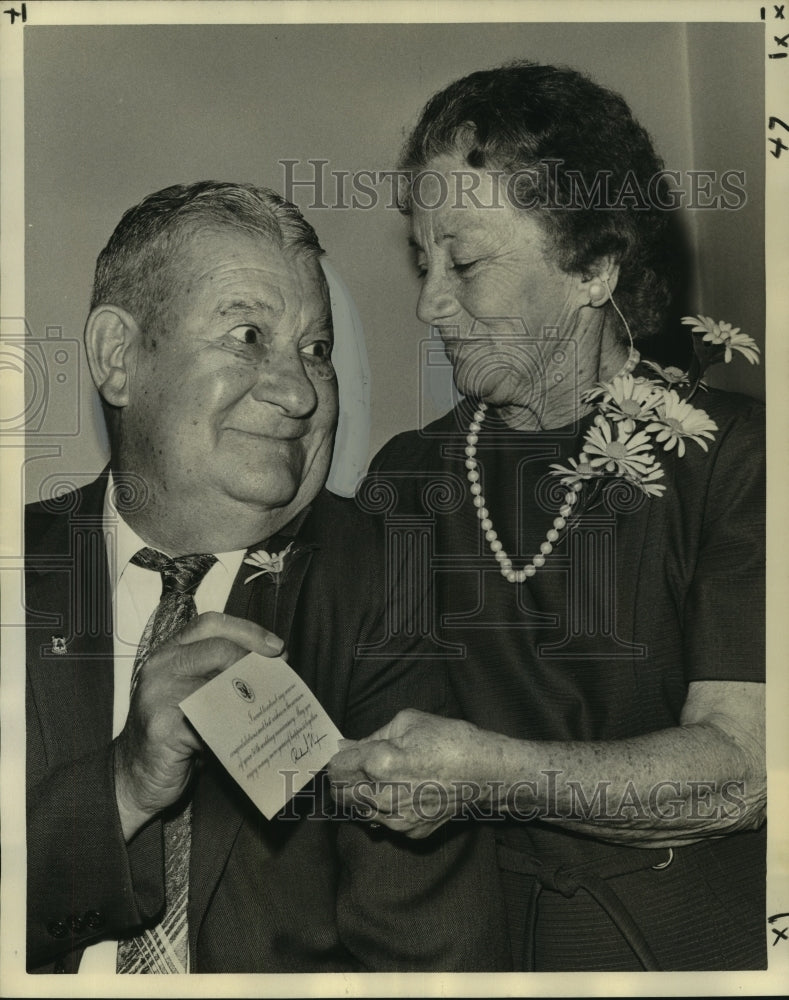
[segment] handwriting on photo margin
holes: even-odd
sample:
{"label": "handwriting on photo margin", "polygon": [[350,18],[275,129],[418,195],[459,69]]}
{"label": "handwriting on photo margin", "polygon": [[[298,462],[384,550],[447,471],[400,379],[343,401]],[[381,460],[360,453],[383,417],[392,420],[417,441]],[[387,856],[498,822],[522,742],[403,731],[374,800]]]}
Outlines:
{"label": "handwriting on photo margin", "polygon": [[21,7],[21,11],[17,11],[13,7],[3,11],[3,13],[9,15],[11,24],[15,24],[16,18],[20,18],[21,22],[25,23],[27,19],[26,4],[22,2]]}
{"label": "handwriting on photo margin", "polygon": [[[789,943],[789,924],[786,926],[780,929],[776,928],[770,928],[775,936],[772,943],[774,947],[780,940]],[[779,913],[768,917],[768,923],[771,924],[778,920],[789,918],[789,912]]]}
{"label": "handwriting on photo margin", "polygon": [[[789,147],[784,143],[780,137],[773,138],[768,136],[768,142],[775,143],[775,149],[770,152],[774,157],[779,158],[782,150],[789,150]],[[789,125],[777,117],[770,116],[768,120],[768,127],[771,131],[774,128],[776,123],[789,132]]]}
{"label": "handwriting on photo margin", "polygon": [[[784,12],[785,4],[777,5],[773,4],[773,20],[785,20],[785,16]],[[789,49],[789,34],[781,36],[774,35],[773,40],[778,46],[785,49]],[[769,59],[781,59],[786,58],[789,53],[785,52],[776,52],[767,54]],[[760,20],[766,21],[766,7],[760,7]]]}

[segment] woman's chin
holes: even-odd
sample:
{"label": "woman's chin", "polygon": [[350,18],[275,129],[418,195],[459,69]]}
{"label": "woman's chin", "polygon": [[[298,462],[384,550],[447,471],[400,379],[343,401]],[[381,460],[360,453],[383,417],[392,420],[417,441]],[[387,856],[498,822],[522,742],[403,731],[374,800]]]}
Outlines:
{"label": "woman's chin", "polygon": [[475,378],[473,379],[456,379],[456,386],[463,395],[485,403],[490,407],[500,409],[512,407],[516,408],[541,409],[544,402],[539,391],[531,393],[524,392],[524,387],[520,385],[514,385],[512,378],[496,379]]}

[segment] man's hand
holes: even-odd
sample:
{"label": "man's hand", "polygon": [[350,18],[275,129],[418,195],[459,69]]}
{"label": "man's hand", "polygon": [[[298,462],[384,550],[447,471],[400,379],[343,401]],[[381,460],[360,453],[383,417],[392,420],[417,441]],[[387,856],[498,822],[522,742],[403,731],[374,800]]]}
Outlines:
{"label": "man's hand", "polygon": [[465,802],[472,802],[477,806],[497,806],[491,799],[496,786],[488,780],[497,770],[497,742],[504,737],[482,731],[470,723],[407,709],[399,713],[381,730],[358,742],[347,741],[327,765],[334,797],[347,809],[354,809],[360,815],[417,839],[428,836],[445,822],[462,811]]}
{"label": "man's hand", "polygon": [[115,778],[117,802],[124,836],[128,842],[144,824],[179,798],[188,785],[195,755],[201,748],[201,741],[179,707],[179,703],[209,680],[250,652],[270,657],[281,655],[283,641],[250,621],[210,611],[199,616],[155,650],[142,666],[125,726],[115,741]]}

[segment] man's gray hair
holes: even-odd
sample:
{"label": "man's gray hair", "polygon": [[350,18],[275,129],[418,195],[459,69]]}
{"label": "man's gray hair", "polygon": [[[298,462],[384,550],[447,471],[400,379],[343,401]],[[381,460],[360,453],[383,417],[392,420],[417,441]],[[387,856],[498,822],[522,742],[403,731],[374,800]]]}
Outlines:
{"label": "man's gray hair", "polygon": [[150,195],[125,213],[97,260],[91,304],[91,309],[103,304],[117,305],[131,313],[146,335],[155,330],[164,319],[178,276],[171,271],[172,262],[189,239],[199,232],[235,229],[266,240],[279,250],[317,259],[324,252],[313,229],[295,206],[271,190],[241,183],[202,181],[187,185],[175,185]]}

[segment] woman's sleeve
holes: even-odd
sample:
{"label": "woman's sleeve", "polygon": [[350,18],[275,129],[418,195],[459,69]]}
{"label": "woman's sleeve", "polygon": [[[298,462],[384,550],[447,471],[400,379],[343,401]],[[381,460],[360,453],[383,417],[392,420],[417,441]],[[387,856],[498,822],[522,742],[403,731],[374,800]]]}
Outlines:
{"label": "woman's sleeve", "polygon": [[707,482],[699,553],[685,607],[684,621],[686,677],[688,682],[712,680],[763,681],[765,672],[765,456],[764,411],[760,403],[754,404],[723,429],[712,456],[713,466]]}

